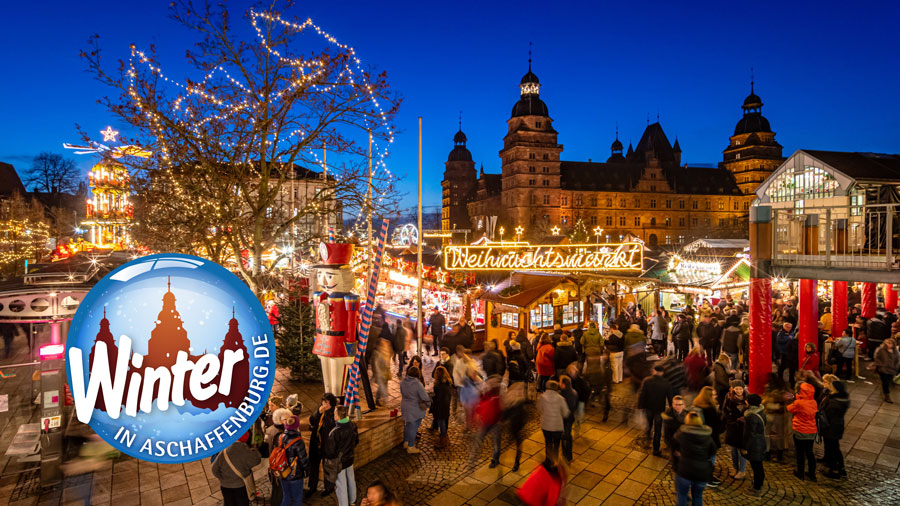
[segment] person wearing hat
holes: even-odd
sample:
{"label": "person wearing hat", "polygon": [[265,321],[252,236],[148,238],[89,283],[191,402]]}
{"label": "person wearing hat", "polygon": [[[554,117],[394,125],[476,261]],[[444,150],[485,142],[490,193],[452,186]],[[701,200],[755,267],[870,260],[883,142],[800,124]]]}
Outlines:
{"label": "person wearing hat", "polygon": [[765,476],[763,465],[763,461],[768,450],[766,418],[766,413],[762,405],[762,397],[756,394],[750,394],[747,398],[748,407],[744,414],[743,439],[743,446],[746,451],[746,458],[750,463],[753,474],[753,493],[758,494],[761,490]]}
{"label": "person wearing hat", "polygon": [[748,406],[747,395],[744,382],[740,380],[731,380],[729,389],[722,406],[722,420],[725,426],[725,443],[731,446],[732,461],[735,473],[735,479],[741,479],[745,476],[746,460],[740,451],[744,448],[744,434],[741,420]]}
{"label": "person wearing hat", "polygon": [[648,440],[652,440],[652,453],[658,457],[661,453],[660,448],[662,433],[662,415],[668,406],[671,406],[674,393],[670,383],[664,377],[664,366],[656,365],[653,369],[653,373],[642,381],[638,394],[637,408],[643,410],[647,419],[647,424],[645,436]]}
{"label": "person wearing hat", "polygon": [[[272,420],[273,424],[266,429],[264,439],[265,447],[271,450],[275,446],[277,439],[285,432],[284,421],[292,415],[291,410],[286,408],[278,408],[272,415]],[[270,471],[268,475],[272,491],[270,498],[270,504],[281,504],[283,497],[283,489],[280,482],[280,478],[276,476]]]}
{"label": "person wearing hat", "polygon": [[289,474],[280,476],[280,482],[283,493],[283,499],[282,506],[302,506],[303,500],[303,478],[309,474],[310,464],[303,439],[299,431],[300,419],[298,415],[290,414],[285,418],[284,423],[285,432],[276,439],[276,446],[284,449]]}

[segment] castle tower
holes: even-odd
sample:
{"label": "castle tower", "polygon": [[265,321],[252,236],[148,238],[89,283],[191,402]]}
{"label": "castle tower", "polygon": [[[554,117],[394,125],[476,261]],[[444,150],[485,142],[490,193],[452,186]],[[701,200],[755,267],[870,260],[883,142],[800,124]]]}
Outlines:
{"label": "castle tower", "polygon": [[[527,235],[541,235],[543,230],[557,225],[564,229],[572,227],[571,214],[562,213],[560,190],[561,186],[560,155],[564,147],[556,142],[558,134],[553,128],[547,107],[540,97],[540,81],[532,71],[530,57],[527,72],[520,81],[520,98],[513,107],[503,148],[499,153],[502,166],[502,191],[499,223],[511,230],[518,225],[524,227]],[[563,216],[567,217],[571,223],[562,223]]]}
{"label": "castle tower", "polygon": [[176,299],[171,290],[171,282],[169,281],[167,292],[163,296],[163,306],[158,316],[155,328],[151,332],[151,336],[148,342],[148,353],[144,360],[145,367],[157,367],[161,366],[170,367],[175,363],[178,351],[186,351],[189,357],[192,356],[190,349],[191,344],[175,304]]}
{"label": "castle tower", "polygon": [[445,165],[444,178],[442,182],[442,204],[441,227],[442,231],[451,231],[457,229],[471,229],[471,221],[468,213],[467,204],[474,198],[477,185],[475,166],[471,154],[466,146],[467,138],[461,128],[461,119],[459,129],[454,136],[454,147],[449,154]]}
{"label": "castle tower", "polygon": [[757,188],[783,161],[782,146],[778,143],[767,119],[761,114],[762,100],[754,91],[754,83],[751,78],[751,91],[742,104],[743,115],[736,126],[728,147],[723,152],[722,167],[732,172],[743,195],[752,197]]}
{"label": "castle tower", "polygon": [[[103,317],[100,322],[100,330],[96,336],[94,345],[91,349],[89,356],[89,369],[93,370],[93,365],[95,356],[96,346],[98,342],[104,342],[107,347],[107,363],[109,364],[110,376],[115,379],[118,350],[113,335],[110,330],[110,323],[106,316],[106,310],[104,306],[104,312]],[[95,403],[96,408],[102,411],[106,411],[105,403],[101,389],[98,393],[96,405]]]}

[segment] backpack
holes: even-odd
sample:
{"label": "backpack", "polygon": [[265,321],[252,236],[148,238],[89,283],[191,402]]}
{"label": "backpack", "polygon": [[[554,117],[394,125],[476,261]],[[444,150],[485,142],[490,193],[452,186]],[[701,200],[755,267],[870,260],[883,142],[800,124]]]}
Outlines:
{"label": "backpack", "polygon": [[283,446],[284,437],[284,433],[282,433],[278,443],[271,451],[269,457],[269,469],[271,473],[279,479],[283,479],[289,477],[294,473],[296,466],[296,460],[292,463],[288,462],[287,449],[294,445],[297,441],[301,441],[303,437],[299,437],[290,442],[287,446]]}

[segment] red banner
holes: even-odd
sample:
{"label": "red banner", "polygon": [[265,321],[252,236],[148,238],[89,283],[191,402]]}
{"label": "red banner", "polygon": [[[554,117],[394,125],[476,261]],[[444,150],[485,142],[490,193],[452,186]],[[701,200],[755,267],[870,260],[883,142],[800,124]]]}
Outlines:
{"label": "red banner", "polygon": [[884,284],[883,287],[884,290],[883,293],[885,304],[885,310],[889,312],[894,312],[898,305],[898,294],[895,289],[895,285],[891,284]]}
{"label": "red banner", "polygon": [[862,282],[861,305],[861,317],[868,319],[874,317],[876,313],[877,301],[876,283]]}
{"label": "red banner", "polygon": [[848,292],[847,287],[848,283],[845,281],[833,281],[832,294],[832,336],[839,338],[848,326]]}
{"label": "red banner", "polygon": [[817,280],[805,279],[799,280],[800,288],[798,306],[798,366],[802,365],[805,359],[805,346],[810,343],[814,344],[818,349],[818,309]]}

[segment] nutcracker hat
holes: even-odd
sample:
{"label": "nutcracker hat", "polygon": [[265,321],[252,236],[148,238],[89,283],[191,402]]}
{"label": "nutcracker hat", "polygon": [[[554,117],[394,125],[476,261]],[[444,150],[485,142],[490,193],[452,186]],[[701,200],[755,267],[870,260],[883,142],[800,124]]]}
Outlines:
{"label": "nutcracker hat", "polygon": [[312,267],[338,267],[349,264],[353,254],[354,248],[354,244],[344,243],[330,243],[320,242],[318,252],[321,262]]}

